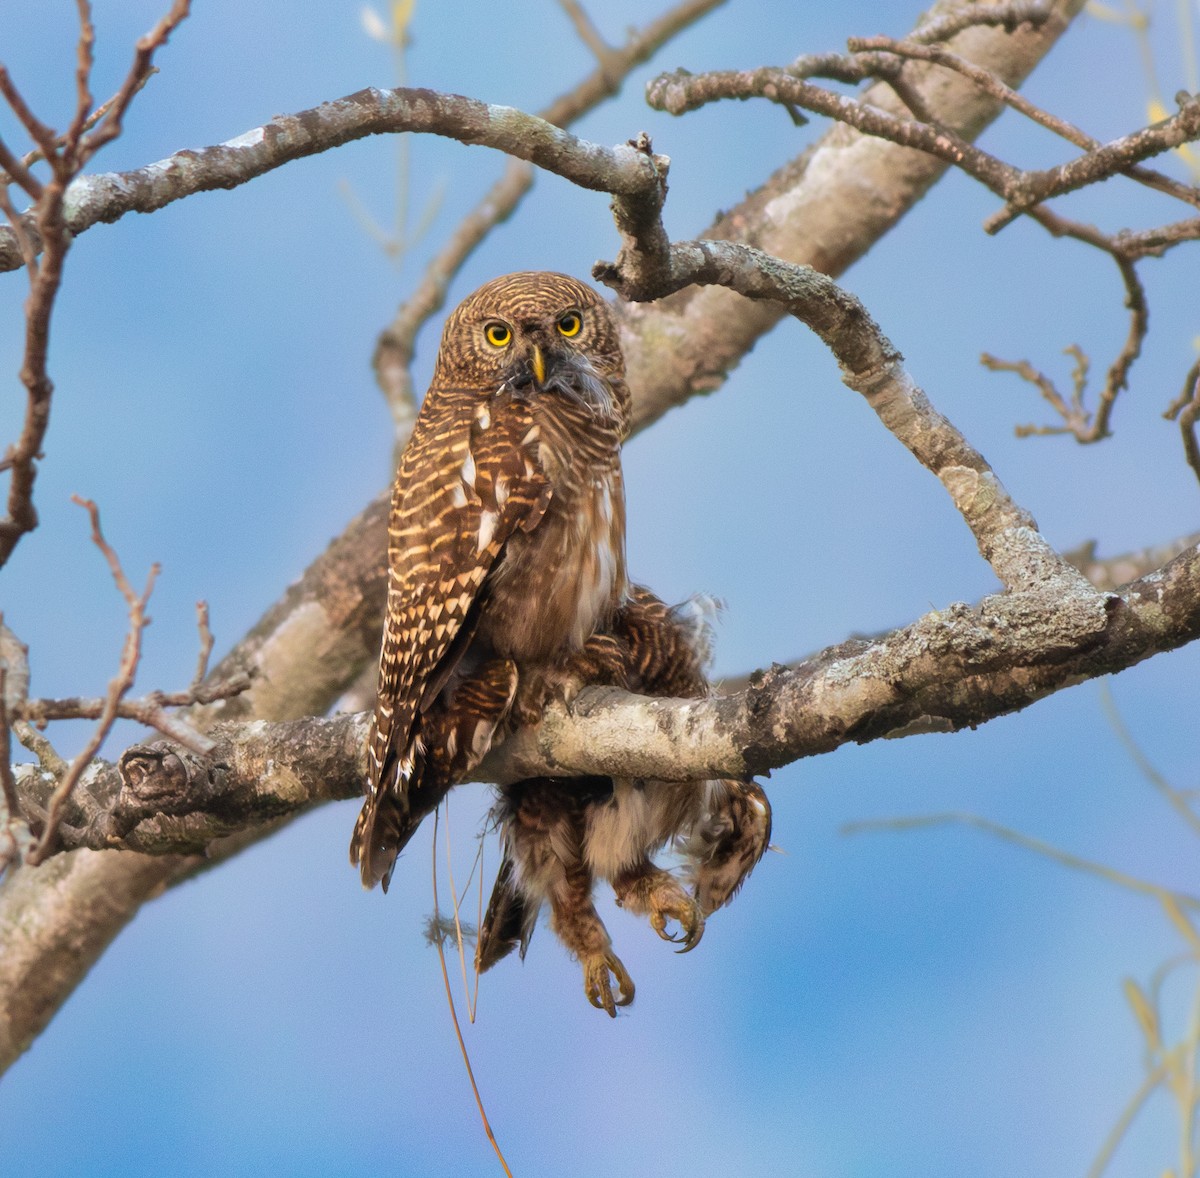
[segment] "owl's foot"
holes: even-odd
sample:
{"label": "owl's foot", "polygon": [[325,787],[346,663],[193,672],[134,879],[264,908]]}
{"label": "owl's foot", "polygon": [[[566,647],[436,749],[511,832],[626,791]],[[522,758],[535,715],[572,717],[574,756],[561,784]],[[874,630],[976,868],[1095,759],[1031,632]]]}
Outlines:
{"label": "owl's foot", "polygon": [[547,705],[555,699],[570,704],[584,686],[603,686],[628,687],[628,667],[629,653],[625,642],[611,635],[594,633],[580,649],[563,657],[556,665],[540,668],[536,673],[522,678],[512,708],[512,720],[519,726],[532,726],[540,721]]}
{"label": "owl's foot", "polygon": [[[612,951],[588,955],[581,958],[583,968],[585,993],[590,1004],[598,1009],[604,1009],[610,1017],[616,1018],[616,1007],[629,1005],[634,1000],[635,988],[633,982],[621,961]],[[610,974],[617,982],[619,997],[613,996]]]}
{"label": "owl's foot", "polygon": [[[662,939],[684,945],[678,952],[688,952],[700,943],[704,930],[705,918],[700,906],[669,873],[646,863],[638,870],[613,882],[617,903],[628,910],[648,916],[653,929]],[[668,924],[672,920],[679,926],[679,934],[668,932]]]}

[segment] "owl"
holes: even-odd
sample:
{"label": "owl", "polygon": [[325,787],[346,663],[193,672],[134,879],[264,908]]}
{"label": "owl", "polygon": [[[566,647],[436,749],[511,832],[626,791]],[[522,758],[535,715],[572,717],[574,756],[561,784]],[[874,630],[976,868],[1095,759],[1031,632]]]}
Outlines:
{"label": "owl", "polygon": [[[647,918],[661,938],[682,941],[684,953],[698,944],[708,916],[731,900],[770,844],[771,808],[764,792],[754,781],[722,780],[680,782],[594,778],[534,778],[504,788],[492,813],[504,848],[495,886],[476,941],[476,968],[482,973],[518,947],[523,958],[542,905],[549,904],[551,929],[582,966],[586,999],[611,1016],[633,1000],[635,988],[594,905],[593,892],[598,878],[611,882],[618,905]],[[700,697],[709,693],[704,668],[711,642],[706,613],[693,601],[670,610],[647,590],[634,585],[616,616],[608,641],[616,644],[628,689],[650,695]],[[654,853],[670,844],[683,864],[683,882],[653,862]]]}
{"label": "owl", "polygon": [[628,428],[630,402],[615,322],[593,288],[562,274],[525,272],[494,279],[464,300],[447,319],[431,383],[396,474],[389,524],[387,605],[379,668],[377,701],[368,738],[368,792],[353,834],[349,855],[365,886],[388,885],[397,856],[421,819],[479,761],[510,719],[533,719],[549,694],[580,677],[566,670],[598,632],[610,628],[627,594],[624,497],[619,453]]}

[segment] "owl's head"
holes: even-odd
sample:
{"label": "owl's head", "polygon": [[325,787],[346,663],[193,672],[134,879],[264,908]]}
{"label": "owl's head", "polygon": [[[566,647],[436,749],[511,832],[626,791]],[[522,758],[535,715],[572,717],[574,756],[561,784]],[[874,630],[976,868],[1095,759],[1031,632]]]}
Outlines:
{"label": "owl's head", "polygon": [[450,315],[444,329],[435,385],[469,387],[527,397],[559,397],[587,408],[589,412],[624,420],[628,411],[623,362],[616,325],[605,301],[592,287],[567,275],[550,272],[519,272],[491,280],[465,299]]}

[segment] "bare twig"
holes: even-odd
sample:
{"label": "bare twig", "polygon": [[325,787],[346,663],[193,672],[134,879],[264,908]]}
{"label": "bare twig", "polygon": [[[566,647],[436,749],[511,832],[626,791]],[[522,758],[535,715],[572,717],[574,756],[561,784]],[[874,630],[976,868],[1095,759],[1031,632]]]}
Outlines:
{"label": "bare twig", "polygon": [[1106,682],[1100,685],[1101,704],[1111,728],[1144,778],[1172,807],[1194,834],[1200,835],[1200,817],[1190,804],[1184,792],[1174,787],[1154,766],[1130,732],[1116,704],[1110,685]]}
{"label": "bare twig", "polygon": [[[94,109],[86,119],[82,127],[85,132],[90,130],[111,110],[117,99],[116,94]],[[22,165],[27,168],[45,159],[43,151],[39,148],[35,148],[26,154],[21,161]],[[135,92],[140,91],[159,70],[155,67],[151,67],[138,83]],[[66,134],[55,140],[55,147],[62,147],[66,141]],[[0,175],[0,185],[4,182]]]}
{"label": "bare twig", "polygon": [[[3,171],[3,176],[0,180],[0,187],[6,188],[11,181],[17,183],[33,201],[39,200],[44,189],[41,183],[21,160],[17,158],[4,142],[0,138],[0,167]],[[11,88],[11,81],[4,66],[0,64],[0,93],[6,94]],[[42,158],[43,152],[39,149],[29,154]]]}
{"label": "bare twig", "polygon": [[1110,255],[1117,267],[1125,287],[1125,305],[1130,315],[1128,332],[1121,350],[1108,369],[1094,412],[1085,409],[1086,381],[1091,362],[1077,345],[1069,345],[1064,352],[1075,357],[1077,363],[1072,375],[1073,390],[1069,406],[1048,376],[1027,361],[1004,361],[985,353],[980,362],[990,370],[1011,372],[1037,387],[1043,397],[1062,418],[1062,426],[1019,425],[1015,431],[1019,437],[1051,435],[1069,433],[1082,444],[1093,443],[1111,435],[1110,420],[1117,396],[1128,386],[1129,372],[1140,353],[1149,328],[1149,310],[1144,288],[1137,273],[1135,260],[1120,247],[1115,240],[1091,226],[1064,219],[1043,206],[1030,210],[1030,215],[1056,236],[1075,238]]}
{"label": "bare twig", "polygon": [[1092,541],[1065,553],[1064,557],[1084,574],[1097,588],[1107,591],[1115,590],[1162,567],[1181,554],[1200,545],[1200,533],[1192,533],[1169,542],[1127,552],[1116,556],[1102,558],[1096,556],[1096,543]]}
{"label": "bare twig", "polygon": [[1182,242],[1200,238],[1200,218],[1194,218],[1142,231],[1122,230],[1112,236],[1111,241],[1115,248],[1125,256],[1134,259],[1144,256],[1162,256],[1167,250]]}
{"label": "bare twig", "polygon": [[615,51],[604,39],[590,17],[577,0],[559,0],[560,6],[567,15],[580,38],[593,54],[602,67],[606,69],[615,56]]}
{"label": "bare twig", "polygon": [[[135,720],[202,755],[210,754],[214,747],[213,742],[179,717],[171,715],[166,709],[205,705],[231,698],[249,689],[252,681],[249,675],[243,675],[228,681],[204,686],[197,685],[182,693],[153,692],[139,699],[120,699],[115,706],[115,718]],[[16,717],[29,723],[40,726],[52,721],[75,719],[102,719],[110,706],[108,696],[87,698],[31,699],[16,709]]]}
{"label": "bare twig", "polygon": [[214,639],[209,623],[209,609],[207,601],[198,601],[196,605],[197,623],[199,634],[199,651],[196,670],[191,685],[190,693],[194,698],[190,702],[199,702],[198,693],[207,674],[209,661],[214,644]]}
{"label": "bare twig", "polygon": [[857,821],[842,826],[843,834],[933,828],[946,825],[966,825],[1003,839],[1074,869],[1103,879],[1127,890],[1159,900],[1169,899],[1190,910],[1200,910],[1200,897],[1170,889],[1080,856],[976,814],[968,813],[947,813],[923,816]]}
{"label": "bare twig", "polygon": [[[508,219],[532,186],[534,173],[527,163],[510,159],[501,177],[461,223],[427,268],[419,284],[378,339],[373,361],[377,380],[393,412],[399,441],[405,441],[416,411],[410,371],[417,333],[443,306],[449,285],[476,248],[495,227]],[[625,44],[601,60],[600,68],[539,112],[540,117],[556,126],[567,127],[618,91],[625,77],[676,35],[726,0],[687,0],[674,6],[642,29],[631,31]]]}
{"label": "bare twig", "polygon": [[1145,160],[1200,137],[1200,98],[1180,95],[1180,110],[1172,117],[1101,146],[1055,168],[1025,172],[1005,163],[944,128],[900,117],[802,81],[786,69],[762,68],[741,72],[727,71],[696,75],[679,72],[661,76],[647,86],[647,101],[656,108],[678,116],[719,100],[763,98],[783,106],[792,105],[834,118],[867,134],[932,154],[967,172],[1006,200],[1006,209],[990,218],[984,227],[991,234],[1040,203],[1125,171]]}
{"label": "bare twig", "polygon": [[1197,419],[1200,418],[1200,360],[1196,360],[1186,376],[1181,393],[1165,412],[1163,416],[1170,420],[1178,420],[1182,441],[1187,462],[1200,480],[1200,443],[1197,439],[1195,427]]}
{"label": "bare twig", "polygon": [[[32,228],[13,206],[7,183],[0,182],[0,208],[4,213],[9,222],[20,252],[22,261],[29,273],[31,282],[36,281],[38,268],[38,246],[35,241]],[[6,458],[4,469],[10,464]]]}
{"label": "bare twig", "polygon": [[45,823],[38,842],[27,859],[33,866],[43,861],[53,848],[64,808],[75,786],[96,755],[116,720],[120,702],[132,686],[140,658],[142,633],[148,621],[145,611],[160,567],[156,564],[151,566],[144,589],[140,595],[133,590],[115,552],[105,540],[101,530],[98,508],[94,502],[74,496],[73,500],[88,511],[92,527],[92,539],[106,559],[115,582],[129,609],[130,622],[117,675],[111,682],[96,729],[59,783],[51,799]]}
{"label": "bare twig", "polygon": [[135,45],[134,59],[124,81],[109,105],[109,109],[96,129],[81,140],[83,157],[79,162],[80,168],[106,144],[119,136],[123,128],[123,120],[134,97],[145,84],[153,70],[153,58],[158,49],[167,43],[171,34],[190,13],[190,0],[175,0],[170,10],[154,28],[140,38]]}
{"label": "bare twig", "polygon": [[77,0],[80,28],[77,45],[76,106],[71,123],[61,139],[34,114],[4,68],[0,66],[0,92],[50,167],[51,178],[44,186],[0,143],[0,166],[35,200],[34,225],[42,253],[41,265],[31,265],[35,248],[30,231],[20,222],[5,193],[2,206],[10,221],[22,263],[29,268],[31,288],[26,305],[25,353],[20,377],[27,391],[25,418],[20,438],[4,457],[10,480],[6,517],[0,519],[0,566],[5,563],[22,536],[38,526],[32,497],[37,465],[49,421],[53,385],[47,371],[50,322],[71,238],[67,228],[64,206],[68,187],[92,155],[120,133],[122,119],[130,102],[149,76],[153,55],[188,12],[189,0],[177,0],[168,16],[137,43],[133,65],[103,118],[92,130],[90,80],[94,36],[88,0]]}
{"label": "bare twig", "polygon": [[1088,422],[1076,420],[1071,408],[1059,392],[1053,380],[1026,360],[1016,361],[1005,360],[984,352],[980,357],[980,363],[990,371],[1011,373],[1037,388],[1042,396],[1063,419],[1065,424],[1060,427],[1021,425],[1016,427],[1017,436],[1039,436],[1067,432],[1077,426],[1081,431],[1086,429]]}
{"label": "bare twig", "polygon": [[[1085,151],[1094,151],[1102,146],[1101,142],[1067,121],[1039,107],[989,71],[940,46],[920,44],[916,35],[904,41],[878,35],[870,38],[851,38],[847,45],[867,65],[877,61],[880,55],[886,60],[889,55],[926,62],[954,70],[1012,109]],[[1164,174],[1139,166],[1126,169],[1124,174],[1154,189],[1200,207],[1200,189],[1180,182]]]}
{"label": "bare twig", "polygon": [[[455,1032],[483,1128],[505,1174],[511,1178],[513,1177],[493,1131],[485,1110],[458,1019],[446,963],[443,938],[438,936],[433,939],[438,955],[449,1009]],[[433,860],[432,865],[433,897],[435,912],[440,917],[437,887],[437,838],[438,812],[435,811],[432,847]],[[457,921],[457,896],[455,909]]]}

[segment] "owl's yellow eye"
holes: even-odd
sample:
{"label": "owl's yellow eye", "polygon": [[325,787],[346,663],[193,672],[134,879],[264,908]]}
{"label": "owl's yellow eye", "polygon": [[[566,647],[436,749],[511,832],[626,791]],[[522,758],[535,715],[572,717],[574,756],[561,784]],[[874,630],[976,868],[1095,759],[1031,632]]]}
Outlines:
{"label": "owl's yellow eye", "polygon": [[512,339],[512,331],[506,324],[499,322],[491,322],[485,328],[485,337],[488,343],[497,348],[505,348]]}
{"label": "owl's yellow eye", "polygon": [[583,321],[580,313],[576,311],[567,311],[558,321],[558,329],[561,335],[568,338],[576,336],[581,330]]}

